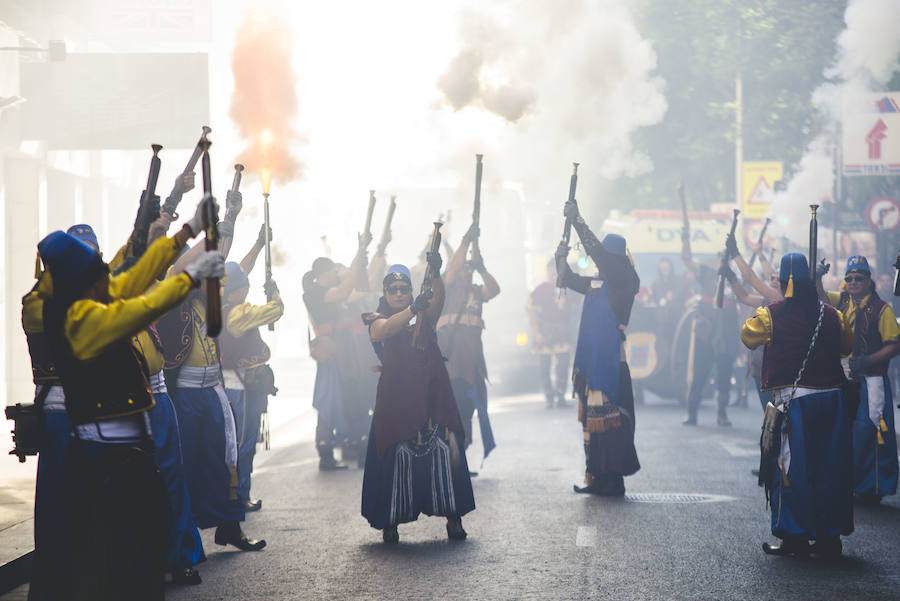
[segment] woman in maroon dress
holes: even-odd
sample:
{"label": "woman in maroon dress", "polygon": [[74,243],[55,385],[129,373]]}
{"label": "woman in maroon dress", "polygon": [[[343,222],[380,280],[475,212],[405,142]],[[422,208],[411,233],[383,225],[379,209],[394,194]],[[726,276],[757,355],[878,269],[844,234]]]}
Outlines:
{"label": "woman in maroon dress", "polygon": [[[398,524],[415,521],[420,513],[447,517],[448,538],[460,540],[466,537],[460,517],[475,508],[471,482],[463,448],[464,432],[434,328],[443,306],[444,287],[439,275],[433,278],[431,291],[421,294],[413,302],[410,272],[404,265],[393,265],[383,281],[384,293],[376,312],[364,315],[363,320],[369,326],[370,336],[382,363],[365,465],[362,496],[362,513],[372,527],[383,531],[383,539],[387,544],[399,541]],[[429,253],[428,260],[432,273],[439,274],[441,259],[438,253]],[[417,314],[422,321],[418,346],[413,344],[414,325],[409,324]]]}

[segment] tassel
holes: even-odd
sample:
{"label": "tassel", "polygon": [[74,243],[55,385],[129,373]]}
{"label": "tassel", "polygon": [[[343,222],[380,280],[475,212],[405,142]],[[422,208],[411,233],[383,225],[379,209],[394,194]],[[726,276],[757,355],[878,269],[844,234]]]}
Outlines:
{"label": "tassel", "polygon": [[784,293],[785,298],[792,298],[794,295],[793,276],[791,273],[786,287],[785,294]]}
{"label": "tassel", "polygon": [[877,442],[878,446],[886,444],[885,443],[884,439],[880,430],[876,430],[876,434]]}
{"label": "tassel", "polygon": [[886,432],[889,430],[888,429],[884,420],[883,415],[880,419],[880,431],[882,432]]}

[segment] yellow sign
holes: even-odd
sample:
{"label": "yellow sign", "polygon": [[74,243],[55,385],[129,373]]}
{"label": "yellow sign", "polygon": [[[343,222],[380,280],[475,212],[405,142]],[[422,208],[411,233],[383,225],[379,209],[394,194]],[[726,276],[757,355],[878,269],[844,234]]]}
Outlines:
{"label": "yellow sign", "polygon": [[756,219],[763,218],[769,215],[772,201],[775,182],[783,178],[783,168],[781,162],[743,162],[743,190],[742,194],[743,204],[743,217],[749,219]]}

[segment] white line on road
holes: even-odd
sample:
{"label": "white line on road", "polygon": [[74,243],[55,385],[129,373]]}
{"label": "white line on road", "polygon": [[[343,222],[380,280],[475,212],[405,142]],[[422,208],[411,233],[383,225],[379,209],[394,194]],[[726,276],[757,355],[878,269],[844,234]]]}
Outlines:
{"label": "white line on road", "polygon": [[584,526],[580,526],[577,528],[576,539],[576,546],[581,547],[593,547],[597,546],[597,542],[598,536],[597,527]]}

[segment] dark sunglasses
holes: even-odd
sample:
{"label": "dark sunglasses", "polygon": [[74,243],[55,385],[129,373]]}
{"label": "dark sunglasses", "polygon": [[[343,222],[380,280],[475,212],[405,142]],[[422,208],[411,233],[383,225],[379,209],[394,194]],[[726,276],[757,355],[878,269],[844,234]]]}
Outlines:
{"label": "dark sunglasses", "polygon": [[844,277],[844,281],[847,283],[852,283],[857,282],[861,283],[867,281],[868,279],[867,277],[863,276],[851,276]]}
{"label": "dark sunglasses", "polygon": [[410,294],[412,289],[411,286],[391,286],[386,289],[388,294]]}

